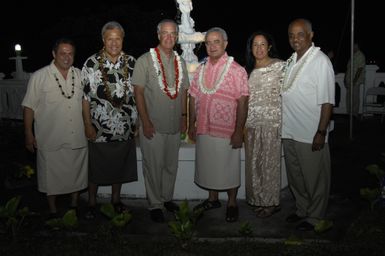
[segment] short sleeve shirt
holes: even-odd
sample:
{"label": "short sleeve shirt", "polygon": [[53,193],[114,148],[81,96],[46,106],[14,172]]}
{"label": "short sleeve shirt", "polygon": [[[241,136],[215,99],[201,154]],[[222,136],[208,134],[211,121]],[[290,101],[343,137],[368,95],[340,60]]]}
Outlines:
{"label": "short sleeve shirt", "polygon": [[199,66],[195,74],[189,90],[190,95],[195,98],[195,107],[197,118],[196,120],[197,134],[204,135],[210,135],[214,137],[231,138],[232,135],[235,129],[237,113],[237,101],[240,97],[249,95],[248,81],[247,74],[244,68],[234,61],[230,65],[226,74],[225,73],[223,79],[215,93],[209,94],[202,91],[202,89],[199,78],[202,68],[208,68],[203,72],[205,77],[202,80],[206,81],[207,87],[221,80],[221,76],[225,66],[229,58],[225,53],[218,61],[218,62],[213,65],[208,61],[206,61]]}
{"label": "short sleeve shirt", "polygon": [[81,80],[80,70],[72,66],[68,72],[67,79],[64,79],[62,75],[56,67],[53,61],[51,64],[33,73],[28,83],[26,94],[22,102],[22,105],[31,109],[34,111],[34,130],[38,148],[47,151],[55,151],[61,148],[69,148],[74,149],[87,146],[87,141],[84,132],[84,128],[82,114],[82,104],[83,90]]}
{"label": "short sleeve shirt", "polygon": [[322,51],[318,51],[312,59],[304,66],[302,71],[297,77],[292,87],[288,90],[282,93],[282,138],[292,139],[300,142],[312,144],[314,135],[317,130],[320,119],[322,104],[334,104],[335,96],[335,81],[333,67],[329,59]]}
{"label": "short sleeve shirt", "polygon": [[[182,80],[178,95],[175,99],[171,99],[161,88],[159,84],[159,78],[162,74],[156,72],[153,59],[151,53],[147,52],[137,59],[131,83],[135,86],[139,86],[144,87],[144,94],[145,102],[148,114],[157,132],[167,134],[174,134],[180,131],[180,126],[182,114],[182,91],[188,89],[189,83],[187,68],[184,60],[180,57],[182,69]],[[167,85],[175,88],[176,67],[174,61],[175,53],[168,59],[160,49],[160,56],[164,68]]]}
{"label": "short sleeve shirt", "polygon": [[135,58],[122,52],[115,64],[111,62],[100,53],[95,54],[88,58],[84,64],[82,70],[82,82],[84,86],[85,99],[89,102],[92,122],[97,131],[96,142],[103,142],[124,141],[133,138],[136,131],[137,111],[131,83],[131,78],[135,62]]}

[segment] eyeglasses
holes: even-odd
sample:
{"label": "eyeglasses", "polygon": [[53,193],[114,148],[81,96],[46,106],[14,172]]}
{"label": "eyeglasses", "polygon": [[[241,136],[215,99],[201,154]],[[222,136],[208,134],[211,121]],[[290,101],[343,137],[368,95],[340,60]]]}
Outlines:
{"label": "eyeglasses", "polygon": [[212,41],[205,41],[205,45],[207,46],[211,46],[214,45],[215,46],[219,45],[224,41],[219,40],[216,40]]}
{"label": "eyeglasses", "polygon": [[176,32],[161,31],[160,34],[161,36],[166,37],[166,36],[177,37],[178,33]]}

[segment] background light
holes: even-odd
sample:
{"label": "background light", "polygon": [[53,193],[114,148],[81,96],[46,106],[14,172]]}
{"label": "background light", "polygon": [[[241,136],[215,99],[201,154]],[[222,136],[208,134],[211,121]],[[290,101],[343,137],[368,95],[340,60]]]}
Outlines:
{"label": "background light", "polygon": [[15,47],[15,51],[17,52],[21,51],[21,45],[20,44],[16,44]]}

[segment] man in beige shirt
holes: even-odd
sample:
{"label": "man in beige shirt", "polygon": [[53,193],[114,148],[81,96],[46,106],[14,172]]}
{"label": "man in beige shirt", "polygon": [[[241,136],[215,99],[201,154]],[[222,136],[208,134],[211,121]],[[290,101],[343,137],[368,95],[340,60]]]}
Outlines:
{"label": "man in beige shirt", "polygon": [[80,77],[80,70],[72,66],[74,61],[75,47],[71,39],[58,39],[54,46],[52,52],[54,60],[50,64],[34,73],[29,80],[26,94],[22,103],[24,110],[25,146],[31,153],[36,151],[37,163],[38,191],[46,193],[51,218],[59,217],[56,205],[56,195],[71,193],[71,208],[78,209],[79,191],[87,188],[88,162],[88,154],[87,141],[85,136],[82,115],[82,100],[83,92]]}

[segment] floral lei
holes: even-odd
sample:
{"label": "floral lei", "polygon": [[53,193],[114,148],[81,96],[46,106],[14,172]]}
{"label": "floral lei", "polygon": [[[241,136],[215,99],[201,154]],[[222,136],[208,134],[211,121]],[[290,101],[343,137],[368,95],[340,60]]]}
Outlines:
{"label": "floral lei", "polygon": [[103,80],[104,92],[108,101],[116,108],[120,108],[126,101],[127,97],[127,92],[129,88],[128,79],[128,55],[127,55],[123,52],[122,51],[123,61],[122,65],[123,67],[123,81],[124,91],[121,98],[117,94],[113,95],[111,93],[109,86],[108,76],[105,70],[104,65],[105,62],[107,58],[104,49],[102,49],[99,53],[100,57],[99,62],[99,70],[101,71]]}
{"label": "floral lei", "polygon": [[218,90],[221,83],[223,82],[224,78],[228,71],[230,66],[232,63],[234,59],[233,57],[229,57],[226,62],[225,67],[224,67],[220,76],[219,79],[217,79],[213,88],[209,89],[204,85],[204,76],[207,59],[202,64],[202,66],[199,72],[199,87],[202,93],[203,92],[205,94],[213,94]]}
{"label": "floral lei", "polygon": [[287,91],[291,88],[299,75],[302,71],[304,67],[314,56],[320,49],[319,47],[314,47],[313,43],[308,53],[299,60],[299,66],[293,72],[289,80],[289,75],[287,71],[290,67],[291,69],[294,62],[294,59],[297,54],[293,53],[290,58],[286,61],[286,64],[284,68],[284,79],[282,85],[282,91],[286,92]]}
{"label": "floral lei", "polygon": [[168,85],[165,74],[164,66],[161,59],[160,52],[158,48],[151,48],[150,51],[156,73],[158,77],[158,80],[160,88],[169,98],[173,99],[177,98],[179,92],[183,77],[182,66],[180,57],[176,51],[174,51],[174,55],[175,55],[174,59],[175,79],[175,87],[171,88]]}

